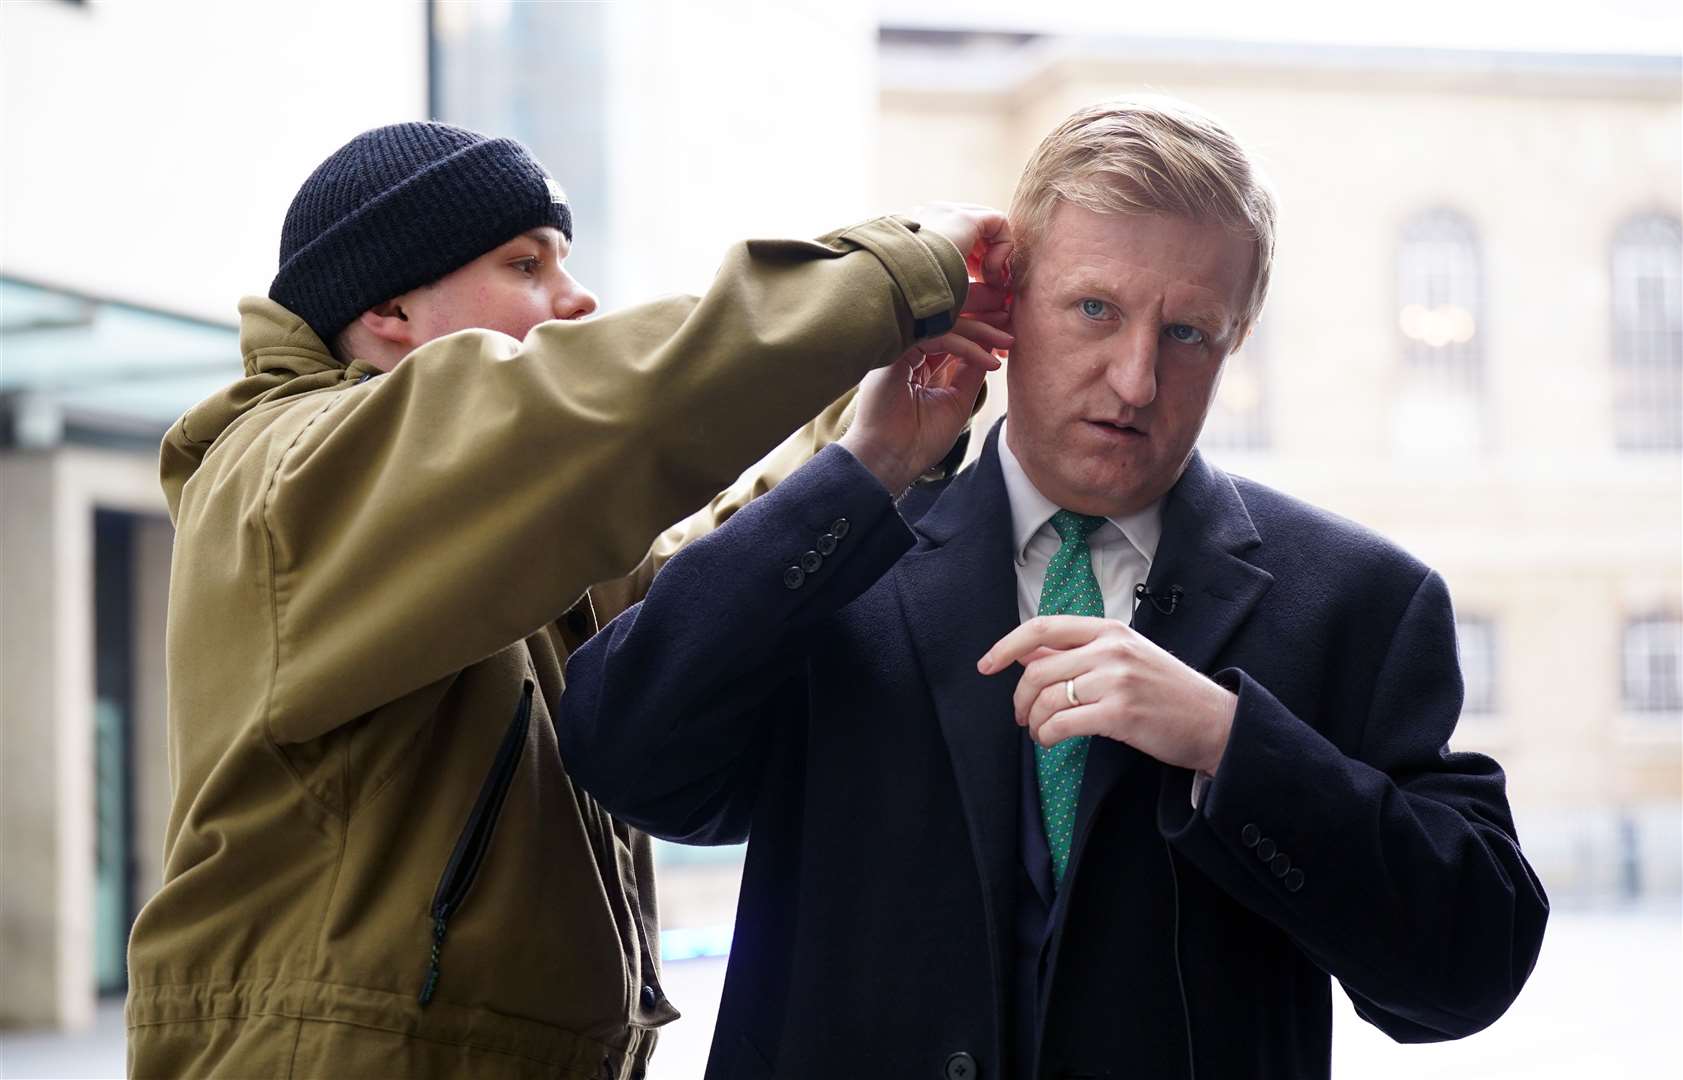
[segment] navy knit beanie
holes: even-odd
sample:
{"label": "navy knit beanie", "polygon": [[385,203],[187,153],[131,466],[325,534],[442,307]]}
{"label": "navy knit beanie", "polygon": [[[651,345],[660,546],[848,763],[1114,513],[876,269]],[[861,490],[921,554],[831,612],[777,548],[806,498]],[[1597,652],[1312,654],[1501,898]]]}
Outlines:
{"label": "navy knit beanie", "polygon": [[553,225],[571,241],[573,224],[563,191],[520,143],[436,122],[409,122],[378,128],[357,136],[321,164],[304,183],[291,204],[283,226],[279,269],[268,296],[302,318],[327,344],[364,311],[443,276],[532,228]]}

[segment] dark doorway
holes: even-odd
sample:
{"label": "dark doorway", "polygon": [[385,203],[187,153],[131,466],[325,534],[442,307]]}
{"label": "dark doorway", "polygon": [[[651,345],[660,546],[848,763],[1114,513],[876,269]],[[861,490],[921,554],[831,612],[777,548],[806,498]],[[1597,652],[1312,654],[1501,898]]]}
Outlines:
{"label": "dark doorway", "polygon": [[95,845],[96,876],[94,898],[95,967],[98,991],[104,996],[126,993],[126,946],[135,913],[134,807],[133,803],[134,607],[134,516],[124,513],[96,509],[94,527],[95,790],[96,794]]}

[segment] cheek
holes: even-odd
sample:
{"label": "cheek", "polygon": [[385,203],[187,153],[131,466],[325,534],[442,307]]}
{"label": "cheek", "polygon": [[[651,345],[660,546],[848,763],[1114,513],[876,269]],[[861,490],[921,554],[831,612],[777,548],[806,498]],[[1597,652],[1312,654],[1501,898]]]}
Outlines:
{"label": "cheek", "polygon": [[1204,409],[1213,398],[1220,367],[1216,363],[1204,361],[1176,364],[1165,364],[1159,369],[1160,396],[1180,409]]}
{"label": "cheek", "polygon": [[1155,407],[1160,422],[1174,427],[1176,440],[1189,442],[1195,438],[1214,397],[1216,369],[1186,365],[1172,371],[1165,370],[1159,381],[1159,391]]}
{"label": "cheek", "polygon": [[416,328],[419,341],[431,341],[462,328],[458,315],[458,305],[447,302],[435,302],[427,307],[418,321]]}
{"label": "cheek", "polygon": [[517,339],[523,339],[532,328],[552,317],[551,309],[540,294],[532,290],[499,295],[494,298],[487,298],[487,310],[496,311],[495,319],[490,327]]}

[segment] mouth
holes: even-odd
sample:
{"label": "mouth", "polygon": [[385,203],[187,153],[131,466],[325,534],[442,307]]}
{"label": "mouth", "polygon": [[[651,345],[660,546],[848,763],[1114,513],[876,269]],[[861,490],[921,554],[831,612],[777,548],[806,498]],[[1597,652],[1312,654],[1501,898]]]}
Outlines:
{"label": "mouth", "polygon": [[1092,429],[1107,439],[1123,441],[1131,441],[1147,438],[1147,432],[1131,423],[1121,421],[1088,419],[1084,422],[1086,426]]}

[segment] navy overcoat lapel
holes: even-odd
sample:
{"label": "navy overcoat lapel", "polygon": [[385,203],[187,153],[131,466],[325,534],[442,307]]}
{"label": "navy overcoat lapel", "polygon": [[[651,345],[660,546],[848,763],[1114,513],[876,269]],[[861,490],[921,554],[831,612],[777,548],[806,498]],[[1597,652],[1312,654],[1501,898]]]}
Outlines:
{"label": "navy overcoat lapel", "polygon": [[[1174,585],[1181,587],[1181,596],[1170,614],[1148,599],[1137,605],[1133,627],[1189,666],[1209,675],[1214,659],[1274,581],[1271,575],[1244,558],[1262,542],[1243,502],[1228,476],[1195,452],[1185,472],[1164,501],[1162,534],[1146,585],[1154,596],[1166,596]],[[1072,841],[1071,866],[1078,866],[1097,809],[1125,775],[1138,769],[1140,778],[1156,775],[1145,767],[1155,762],[1123,743],[1098,737],[1091,742]],[[1165,770],[1177,774],[1179,782],[1189,791],[1192,776],[1184,770]]]}
{"label": "navy overcoat lapel", "polygon": [[914,527],[918,543],[893,569],[905,617],[951,759],[988,910],[997,988],[1002,985],[1001,965],[1017,851],[1020,729],[1013,722],[1012,696],[1021,669],[983,677],[975,665],[982,655],[1018,622],[1010,511],[998,457],[999,425],[994,426],[977,463],[958,475]]}

